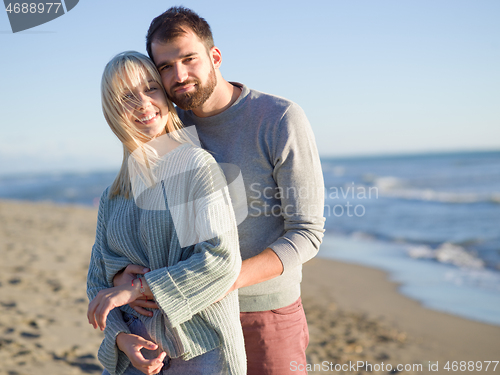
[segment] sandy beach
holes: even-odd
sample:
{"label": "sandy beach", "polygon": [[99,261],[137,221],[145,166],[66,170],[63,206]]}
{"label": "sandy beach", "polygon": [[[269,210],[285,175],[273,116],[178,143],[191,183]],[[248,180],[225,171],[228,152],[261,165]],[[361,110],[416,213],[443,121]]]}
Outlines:
{"label": "sandy beach", "polygon": [[[500,361],[500,327],[475,322],[427,309],[397,292],[397,285],[388,281],[385,272],[354,265],[316,258],[304,265],[302,296],[310,330],[310,344],[308,350],[308,364],[311,369],[310,374],[335,373],[378,374],[399,373],[411,374],[452,373],[500,373],[500,365],[493,371],[495,365],[486,361]],[[101,333],[92,329],[86,319],[87,300],[85,289],[87,267],[94,238],[97,209],[76,206],[57,206],[52,204],[0,201],[0,254],[4,266],[0,278],[0,374],[17,375],[41,374],[45,375],[100,374],[102,370],[96,356],[101,339]],[[291,364],[291,373],[302,364]],[[445,368],[447,361],[451,369]]]}
{"label": "sandy beach", "polygon": [[[485,371],[488,361],[500,361],[500,327],[480,323],[424,308],[419,303],[404,296],[397,292],[398,285],[388,281],[386,273],[378,270],[319,258],[316,258],[304,265],[304,276],[302,286],[302,294],[310,331],[310,344],[308,350],[308,360],[310,364],[320,364],[323,360],[334,364],[342,364],[363,361],[372,365],[371,370],[330,372],[331,373],[392,373],[381,369],[383,362],[385,370],[390,363],[393,369],[408,369],[397,373],[415,374],[450,373],[500,373],[500,365],[493,371],[494,363]],[[472,366],[464,371],[460,371],[461,361],[464,366]],[[376,363],[381,371],[375,371]],[[310,373],[325,373],[324,370]],[[454,364],[458,368],[453,372]],[[447,362],[450,369],[445,369]]]}

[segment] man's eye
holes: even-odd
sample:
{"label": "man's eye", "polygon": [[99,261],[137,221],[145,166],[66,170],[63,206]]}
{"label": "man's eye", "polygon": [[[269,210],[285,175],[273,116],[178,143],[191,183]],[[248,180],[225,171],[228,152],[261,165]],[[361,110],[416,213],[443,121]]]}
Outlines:
{"label": "man's eye", "polygon": [[169,69],[170,67],[171,69],[171,65],[166,65],[162,66],[159,70],[161,72],[162,72]]}

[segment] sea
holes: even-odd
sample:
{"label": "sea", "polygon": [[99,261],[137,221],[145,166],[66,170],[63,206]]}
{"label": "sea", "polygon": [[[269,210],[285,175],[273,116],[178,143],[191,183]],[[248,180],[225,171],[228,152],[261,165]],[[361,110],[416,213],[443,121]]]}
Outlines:
{"label": "sea", "polygon": [[[318,256],[385,270],[390,280],[398,283],[400,292],[429,308],[474,320],[500,326],[500,151],[336,158],[321,158],[325,184],[325,237]],[[101,192],[114,180],[117,171],[74,173],[51,173],[2,175],[0,170],[0,198],[33,201],[48,201],[60,204],[77,204],[97,207]]]}

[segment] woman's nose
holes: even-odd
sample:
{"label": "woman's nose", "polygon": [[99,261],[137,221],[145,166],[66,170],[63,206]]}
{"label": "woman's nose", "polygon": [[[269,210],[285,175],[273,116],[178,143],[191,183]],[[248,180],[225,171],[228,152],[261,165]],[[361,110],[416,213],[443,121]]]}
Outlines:
{"label": "woman's nose", "polygon": [[149,104],[150,102],[150,98],[146,95],[143,93],[139,93],[138,97],[137,98],[137,107],[138,109],[142,109],[146,108]]}

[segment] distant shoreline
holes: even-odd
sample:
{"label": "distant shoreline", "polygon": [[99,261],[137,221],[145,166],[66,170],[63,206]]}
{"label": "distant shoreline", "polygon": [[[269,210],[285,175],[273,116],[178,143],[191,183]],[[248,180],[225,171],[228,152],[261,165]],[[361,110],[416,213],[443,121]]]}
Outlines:
{"label": "distant shoreline", "polygon": [[348,160],[379,159],[411,158],[430,157],[470,155],[497,154],[497,152],[500,156],[500,149],[490,149],[486,150],[451,150],[449,151],[445,150],[439,151],[417,152],[407,151],[409,152],[379,153],[362,154],[344,155],[320,155],[321,160],[327,160],[332,161],[339,160]]}
{"label": "distant shoreline", "polygon": [[[321,161],[340,161],[363,160],[367,159],[372,160],[382,160],[402,158],[408,158],[408,159],[424,157],[431,157],[469,155],[500,154],[500,149],[492,149],[482,150],[472,149],[470,150],[439,150],[413,152],[412,151],[406,152],[373,153],[365,154],[341,155],[320,155]],[[118,173],[121,164],[117,162],[116,167],[107,166],[105,169],[98,167],[81,167],[73,169],[67,167],[55,169],[42,169],[39,167],[31,169],[24,168],[19,171],[8,171],[6,172],[0,171],[0,178],[19,177],[30,175],[38,176],[43,175],[65,175],[78,174],[101,173]]]}

